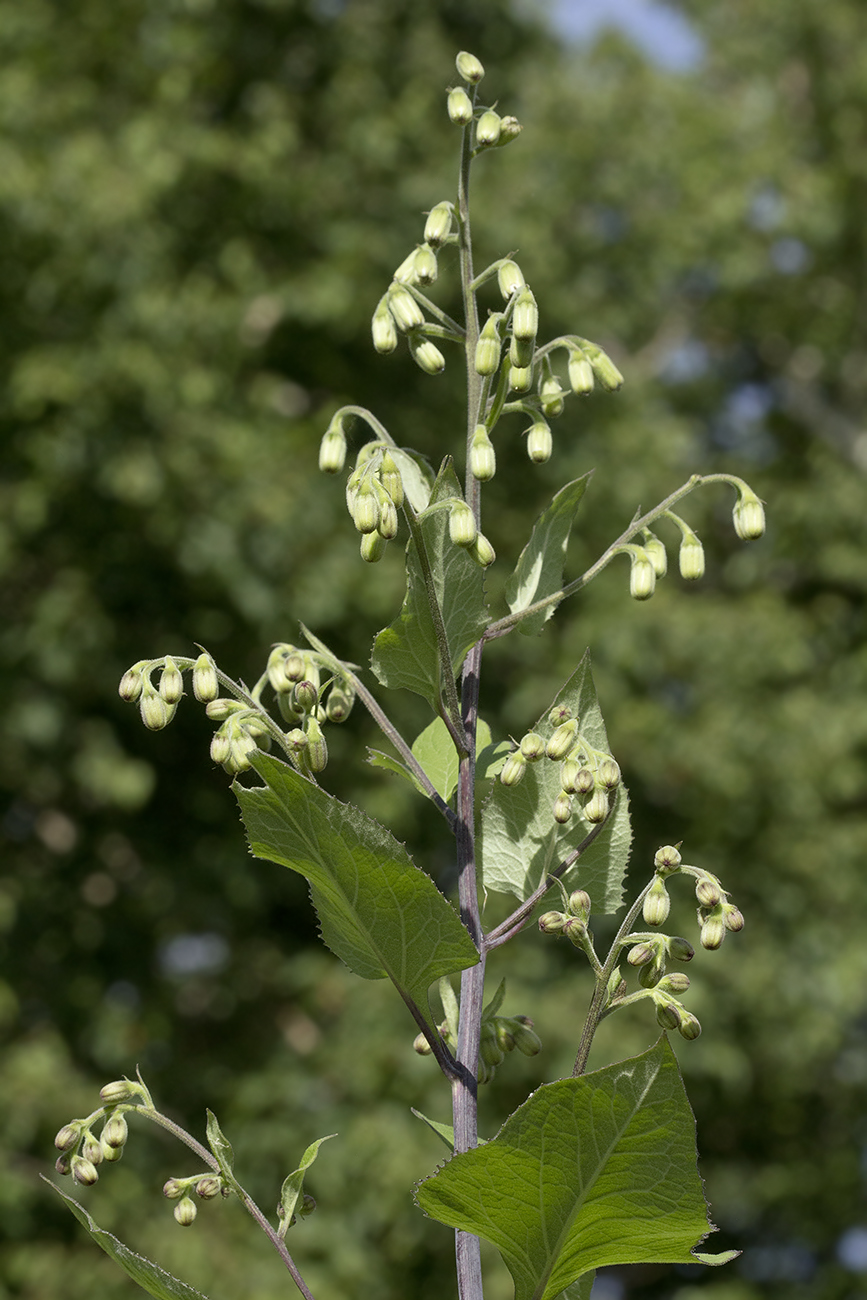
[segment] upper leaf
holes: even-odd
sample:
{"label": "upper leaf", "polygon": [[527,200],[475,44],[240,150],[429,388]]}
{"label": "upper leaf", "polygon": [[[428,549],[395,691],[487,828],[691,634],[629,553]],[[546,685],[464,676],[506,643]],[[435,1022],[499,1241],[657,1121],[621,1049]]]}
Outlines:
{"label": "upper leaf", "polygon": [[345,805],[277,759],[256,752],[251,763],[266,784],[252,789],[234,785],[253,854],[282,864],[308,878],[324,941],[355,973],[370,979],[389,977],[406,1000],[416,1006],[429,1026],[434,1026],[427,999],[428,988],[438,978],[478,963],[478,953],[459,917],[431,879],[414,865],[406,850],[385,828],[352,805]]}
{"label": "upper leaf", "polygon": [[[430,568],[434,593],[442,614],[451,662],[444,668],[456,677],[470,648],[480,639],[490,619],[484,596],[484,573],[464,548],[452,544],[449,534],[449,501],[462,495],[454,471],[448,466],[441,471],[431,497],[431,505],[417,516]],[[426,698],[437,711],[441,689],[440,663],[432,616],[417,547],[412,539],[407,548],[407,589],[400,616],[375,638],[371,662],[372,671],[385,687],[408,689]]]}
{"label": "upper leaf", "polygon": [[[496,781],[482,812],[479,849],[485,889],[512,893],[523,902],[543,880],[585,838],[591,828],[577,813],[564,825],[553,819],[552,807],[560,791],[560,764],[544,758],[529,765],[520,785],[507,787]],[[609,816],[600,834],[563,877],[567,890],[579,886],[589,892],[596,912],[613,912],[620,906],[631,841],[627,791],[620,784]],[[588,651],[576,671],[552,703],[567,705],[580,719],[580,730],[595,748],[608,752],[609,745],[592,678]],[[549,732],[547,709],[534,729]]]}
{"label": "upper leaf", "polygon": [[452,1227],[478,1234],[498,1247],[514,1279],[516,1300],[553,1300],[585,1274],[604,1265],[643,1263],[725,1263],[739,1252],[696,1256],[692,1250],[713,1230],[697,1167],[695,1125],[672,1050],[664,1036],[649,1052],[586,1076],[541,1086],[505,1123],[497,1136],[483,1147],[455,1156],[416,1189],[417,1202],[430,1216]]}
{"label": "upper leaf", "polygon": [[100,1228],[80,1203],[59,1188],[47,1178],[42,1179],[61,1197],[75,1216],[89,1232],[96,1243],[107,1254],[143,1289],[158,1300],[207,1300],[203,1293],[170,1274],[148,1259],[133,1252],[109,1232]]}
{"label": "upper leaf", "polygon": [[[459,771],[459,759],[453,740],[443,720],[438,716],[419,735],[413,743],[412,752],[442,798],[448,803],[457,786]],[[476,754],[491,744],[491,731],[486,721],[478,720],[476,736]]]}
{"label": "upper leaf", "polygon": [[[518,612],[560,590],[563,585],[564,566],[568,541],[575,515],[591,475],[589,473],[561,488],[535,522],[529,539],[506,586],[505,594],[511,613]],[[558,606],[552,603],[544,609],[522,620],[518,625],[518,630],[526,635],[537,635]]]}
{"label": "upper leaf", "polygon": [[282,1184],[278,1211],[280,1219],[279,1236],[285,1237],[302,1194],[305,1174],[317,1157],[321,1144],[337,1134],[330,1134],[316,1140],[307,1147],[302,1157],[298,1168],[288,1175]]}
{"label": "upper leaf", "polygon": [[233,1171],[234,1159],[233,1148],[221,1129],[215,1115],[208,1108],[206,1112],[207,1118],[207,1126],[206,1130],[208,1143],[220,1167],[221,1174],[230,1179]]}

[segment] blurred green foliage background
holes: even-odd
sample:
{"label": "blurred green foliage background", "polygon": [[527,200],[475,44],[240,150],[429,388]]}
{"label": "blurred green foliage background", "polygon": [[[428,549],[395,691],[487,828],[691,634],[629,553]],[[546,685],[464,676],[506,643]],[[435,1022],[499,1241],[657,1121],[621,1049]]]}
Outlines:
{"label": "blurred green foliage background", "polygon": [[[116,1300],[134,1293],[36,1177],[51,1170],[54,1131],[95,1106],[98,1086],[139,1066],[160,1103],[199,1133],[210,1105],[235,1145],[239,1175],[268,1209],[308,1141],[335,1130],[308,1180],[321,1208],[293,1232],[292,1250],[318,1299],[452,1295],[452,1235],[411,1206],[410,1188],[444,1153],[409,1107],[446,1119],[449,1099],[431,1064],[410,1051],[414,1027],[386,985],[357,982],[319,945],[302,881],[247,855],[227,779],[208,759],[209,724],[191,699],[165,734],[149,735],[115,693],[120,673],[136,659],[206,645],[230,674],[255,680],[273,641],[297,639],[300,618],[342,655],[359,663],[403,596],[399,547],[372,569],[362,565],[339,485],[316,474],[317,441],[335,407],[356,400],[435,462],[462,442],[461,367],[455,354],[441,379],[424,377],[403,352],[379,359],[369,346],[369,315],[435,202],[454,196],[458,139],[443,105],[458,48],[477,52],[489,70],[484,90],[526,125],[522,138],[475,168],[477,265],[515,249],[541,304],[543,334],[574,330],[608,346],[629,381],[621,394],[567,403],[549,465],[529,469],[516,420],[503,423],[484,525],[504,563],[489,583],[493,604],[535,514],[563,481],[596,467],[570,553],[574,577],[631,519],[696,471],[741,473],[768,502],[768,535],[747,547],[733,537],[730,493],[715,488],[683,508],[708,548],[707,578],[688,589],[674,573],[646,606],[629,601],[625,560],[561,610],[540,640],[512,636],[490,646],[483,671],[483,711],[498,737],[523,733],[590,645],[609,735],[631,791],[636,833],[632,883],[641,884],[659,843],[683,841],[686,857],[718,873],[748,918],[745,932],[695,961],[690,1001],[705,1035],[678,1050],[697,1118],[702,1168],[720,1232],[712,1248],[742,1247],[743,1258],[723,1271],[628,1269],[599,1281],[600,1297],[844,1300],[861,1294],[867,1272],[867,945],[864,941],[867,839],[867,492],[867,56],[861,0],[677,0],[704,49],[694,67],[666,73],[613,32],[580,49],[567,47],[532,4],[447,0],[0,0],[0,464],[2,883],[0,1297]],[[292,1286],[237,1205],[204,1206],[193,1230],[178,1230],[158,1190],[167,1175],[193,1172],[179,1147],[138,1125],[124,1160],[82,1197],[99,1222],[215,1297],[291,1295]],[[537,1082],[567,1074],[589,983],[576,954],[531,930],[495,958],[491,978],[509,975],[509,1011],[533,1015],[546,1045],[540,1058],[507,1062],[482,1103],[482,1131],[490,1133]],[[375,734],[359,710],[332,739],[326,787],[386,821],[446,886],[449,848],[435,813],[363,760]],[[604,1024],[590,1067],[648,1046],[656,1029],[640,1008]],[[415,698],[388,702],[408,735],[428,721]],[[444,256],[436,300],[455,308],[458,271]],[[495,1264],[489,1300],[508,1297],[508,1279]],[[674,905],[685,934],[694,924],[686,890]]]}

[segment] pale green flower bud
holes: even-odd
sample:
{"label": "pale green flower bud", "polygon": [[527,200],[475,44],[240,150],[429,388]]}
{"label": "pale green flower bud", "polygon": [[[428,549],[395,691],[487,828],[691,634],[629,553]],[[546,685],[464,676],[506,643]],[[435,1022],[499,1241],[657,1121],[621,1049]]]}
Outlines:
{"label": "pale green flower bud", "polygon": [[504,300],[508,301],[515,290],[525,286],[525,280],[518,264],[511,259],[504,259],[499,266],[497,274],[498,286]]}
{"label": "pale green flower bud", "polygon": [[627,956],[627,962],[631,965],[638,967],[648,964],[655,959],[657,952],[657,948],[655,943],[653,944],[646,941],[642,941],[635,944],[631,947]]}
{"label": "pale green flower bud", "polygon": [[561,912],[554,911],[550,911],[540,915],[538,923],[539,929],[544,933],[553,934],[560,933],[569,918]]}
{"label": "pale green flower bud", "polygon": [[528,1016],[517,1016],[508,1020],[509,1028],[518,1050],[527,1056],[533,1056],[539,1053],[542,1047],[541,1040],[534,1030],[533,1022]]}
{"label": "pale green flower bud", "polygon": [[473,118],[473,109],[472,102],[464,89],[460,87],[449,90],[447,104],[449,117],[452,122],[463,127],[471,123]]}
{"label": "pale green flower bud", "polygon": [[526,772],[527,760],[520,749],[510,754],[500,773],[500,780],[503,785],[509,787],[519,784]]}
{"label": "pale green flower bud", "polygon": [[418,277],[416,271],[416,249],[413,249],[405,258],[393,274],[393,279],[399,283],[405,285],[412,285],[418,283]]}
{"label": "pale green flower bud", "polygon": [[479,147],[490,147],[496,145],[499,139],[501,128],[501,119],[499,114],[492,109],[487,109],[480,117],[476,125],[476,142]]}
{"label": "pale green flower bud", "polygon": [[696,899],[702,907],[711,908],[715,907],[722,900],[722,892],[718,883],[707,875],[698,879],[695,888]]}
{"label": "pale green flower bud", "polygon": [[313,773],[318,773],[324,770],[327,765],[328,757],[327,745],[321,728],[315,717],[309,716],[305,726],[308,743],[306,750],[304,751],[306,764]]}
{"label": "pale green flower bud", "polygon": [[81,1124],[77,1121],[62,1127],[55,1136],[54,1144],[57,1149],[62,1152],[67,1152],[72,1150],[77,1147],[81,1136]]}
{"label": "pale green flower bud", "polygon": [[100,1099],[106,1105],[110,1106],[135,1101],[141,1094],[141,1086],[126,1079],[111,1082],[100,1089]]}
{"label": "pale green flower bud", "polygon": [[666,1030],[673,1030],[679,1028],[683,1017],[683,1013],[678,1003],[672,1000],[658,1000],[656,1004],[656,1018],[659,1025]]}
{"label": "pale green flower bud", "polygon": [[103,1160],[107,1162],[114,1163],[120,1160],[123,1155],[124,1147],[113,1147],[107,1144],[103,1137],[99,1142]]}
{"label": "pale green flower bud", "polygon": [[484,77],[485,71],[483,66],[477,57],[467,51],[461,51],[456,57],[456,65],[458,73],[462,79],[470,84],[478,84]]}
{"label": "pale green flower bud", "polygon": [[723,913],[725,926],[728,931],[733,932],[738,932],[744,928],[745,921],[743,915],[739,909],[735,906],[723,901]]}
{"label": "pale green flower bud", "polygon": [[642,547],[630,553],[631,562],[630,577],[630,594],[633,599],[641,601],[649,599],[653,594],[655,589],[656,575],[653,564]]}
{"label": "pale green flower bud", "polygon": [[[555,705],[550,711],[548,717],[548,724],[556,728],[569,721],[573,720],[573,715],[571,709],[564,705]],[[580,720],[576,718],[574,718],[576,730]]]}
{"label": "pale green flower bud", "polygon": [[509,358],[512,368],[524,369],[532,365],[535,349],[535,339],[519,339],[512,335],[509,350]]}
{"label": "pale green flower bud", "polygon": [[644,549],[651,561],[657,578],[665,577],[668,565],[666,548],[660,539],[651,533],[645,532]]}
{"label": "pale green flower bud", "polygon": [[293,686],[292,698],[297,710],[306,713],[314,712],[318,702],[318,691],[312,682],[304,680]]}
{"label": "pale green flower bud", "polygon": [[192,1199],[188,1196],[184,1196],[175,1207],[173,1213],[175,1218],[179,1225],[183,1227],[190,1226],[194,1222],[198,1212],[197,1207]]}
{"label": "pale green flower bud", "polygon": [[681,1018],[678,1029],[682,1037],[687,1040],[695,1040],[701,1035],[701,1025],[697,1018],[690,1012],[681,1009]]}
{"label": "pale green flower bud", "polygon": [[558,377],[554,374],[547,356],[544,357],[539,387],[539,392],[543,414],[548,418],[555,418],[562,414],[564,407],[564,391]]}
{"label": "pale green flower bud", "polygon": [[657,950],[652,961],[641,966],[638,973],[639,982],[642,987],[651,989],[656,987],[665,974],[665,967],[663,958],[661,953]]}
{"label": "pale green flower bud", "polygon": [[110,1147],[117,1148],[123,1147],[128,1139],[128,1124],[123,1114],[113,1114],[106,1120],[101,1133],[101,1141]]}
{"label": "pale green flower bud", "polygon": [[490,481],[494,476],[496,468],[496,457],[495,450],[484,424],[480,424],[476,428],[471,445],[470,456],[470,471],[476,479],[483,482]]}
{"label": "pale green flower bud", "polygon": [[181,1197],[184,1193],[187,1185],[187,1181],[174,1178],[169,1178],[164,1185],[162,1191],[165,1198],[175,1200]]}
{"label": "pale green flower bud", "polygon": [[578,718],[568,718],[559,725],[549,739],[546,746],[546,754],[549,759],[559,762],[566,758],[576,739],[578,727]]}
{"label": "pale green flower bud", "polygon": [[436,205],[428,215],[424,230],[424,238],[427,244],[435,248],[444,244],[451,233],[453,221],[453,204],[447,200]]}
{"label": "pale green flower bud", "polygon": [[573,392],[578,395],[586,395],[593,391],[594,385],[594,376],[592,367],[584,352],[579,349],[569,350],[568,369],[569,382]]}
{"label": "pale green flower bud", "polygon": [[575,779],[575,792],[582,795],[588,795],[595,789],[596,779],[594,772],[590,768],[583,767],[578,773]]}
{"label": "pale green flower bud", "polygon": [[745,486],[740,489],[740,495],[733,511],[733,520],[736,533],[741,540],[755,540],[761,537],[765,531],[765,514],[762,502],[752,490]]}
{"label": "pale green flower bud", "polygon": [[103,1159],[103,1154],[101,1145],[99,1141],[93,1134],[88,1132],[85,1136],[81,1149],[81,1155],[84,1160],[90,1162],[95,1166],[101,1163]]}
{"label": "pale green flower bud", "polygon": [[555,800],[553,807],[553,816],[555,821],[559,824],[565,824],[571,819],[573,811],[573,806],[572,799],[568,793],[562,791]]}
{"label": "pale green flower bud", "polygon": [[384,490],[380,502],[380,518],[377,531],[385,541],[392,540],[397,536],[399,525],[398,515],[394,503],[388,494]]}
{"label": "pale green flower bud", "polygon": [[346,438],[341,429],[337,431],[330,429],[323,436],[320,443],[319,456],[319,467],[320,471],[331,474],[336,474],[341,472],[345,464],[347,448]]}
{"label": "pale green flower bud", "polygon": [[535,340],[539,322],[538,307],[534,296],[530,288],[526,285],[519,291],[515,303],[511,323],[512,333],[515,338],[521,340]]}
{"label": "pale green flower bud", "polygon": [[673,869],[679,867],[682,860],[680,852],[676,847],[669,845],[664,845],[657,852],[654,859],[654,866],[658,869]]}
{"label": "pale green flower bud", "polygon": [[382,297],[372,318],[371,326],[372,338],[374,347],[377,352],[384,355],[393,352],[397,346],[398,336],[394,319],[389,308],[389,297],[387,293]]}
{"label": "pale green flower bud", "polygon": [[413,333],[408,336],[411,355],[419,368],[429,375],[435,375],[441,373],[445,367],[445,357],[431,340],[420,334]]}
{"label": "pale green flower bud", "polygon": [[396,463],[388,450],[383,452],[380,468],[380,480],[383,487],[391,499],[395,507],[399,509],[403,506],[405,497],[402,478]]}
{"label": "pale green flower bud", "polygon": [[326,715],[329,721],[339,724],[346,720],[353,706],[356,693],[343,683],[335,683],[332,687],[326,703]]}
{"label": "pale green flower bud", "polygon": [[668,954],[672,959],[684,962],[691,961],[695,954],[695,951],[692,945],[684,937],[674,936],[666,939],[666,949]]}
{"label": "pale green flower bud", "polygon": [[98,1170],[93,1162],[78,1156],[72,1156],[70,1162],[72,1176],[75,1182],[82,1186],[94,1186],[99,1178]]}
{"label": "pale green flower bud", "polygon": [[621,775],[619,767],[613,758],[604,758],[599,765],[596,778],[599,785],[606,790],[615,790],[619,784],[621,779]]}
{"label": "pale green flower bud", "polygon": [[546,743],[543,737],[536,732],[532,731],[525,734],[520,743],[520,750],[524,757],[529,762],[535,762],[545,756]]}
{"label": "pale green flower bud", "polygon": [[71,1172],[71,1156],[65,1152],[57,1158],[55,1162],[55,1169],[61,1176],[68,1176]]}
{"label": "pale green flower bud", "polygon": [[135,665],[124,673],[119,684],[118,691],[121,698],[126,702],[135,702],[140,698],[143,687],[142,671],[139,665]]}
{"label": "pale green flower bud", "polygon": [[165,728],[172,718],[174,709],[169,707],[165,701],[149,681],[145,679],[139,703],[141,719],[145,726],[150,730],[157,731]]}
{"label": "pale green flower bud", "polygon": [[690,979],[684,972],[672,972],[667,974],[659,981],[658,988],[663,991],[682,994],[688,990],[690,986]]}
{"label": "pale green flower bud", "polygon": [[713,913],[703,921],[701,926],[700,939],[701,945],[707,950],[716,950],[721,946],[726,934],[726,927],[721,909],[715,909]]}
{"label": "pale green flower bud", "polygon": [[360,545],[361,558],[368,563],[376,563],[382,558],[386,550],[388,543],[378,530],[373,532],[362,535]]}
{"label": "pale green flower bud", "polygon": [[663,924],[667,918],[670,910],[670,900],[667,889],[661,879],[657,877],[645,897],[643,903],[643,916],[646,923],[651,926],[658,926]]}
{"label": "pale green flower bud", "polygon": [[479,566],[483,568],[487,568],[495,561],[496,555],[495,551],[489,540],[480,532],[478,532],[474,544],[472,548],[468,548],[468,552]]}
{"label": "pale green flower bud", "polygon": [[495,1067],[503,1062],[505,1054],[497,1041],[495,1026],[486,1024],[483,1028],[479,1046],[480,1057],[488,1067]]}
{"label": "pale green flower bud", "polygon": [[[233,715],[244,710],[247,706],[240,702],[225,697],[221,697],[208,702],[205,712],[208,718],[214,721],[224,721]],[[285,686],[279,688],[275,685],[275,689],[291,690],[292,683],[284,676]],[[281,666],[284,662],[280,660]],[[269,670],[269,679],[271,674]]]}
{"label": "pale green flower bud", "polygon": [[183,695],[183,677],[171,656],[166,655],[164,662],[164,666],[160,677],[159,694],[168,706],[177,705]]}
{"label": "pale green flower bud", "polygon": [[686,580],[691,581],[697,580],[703,577],[705,570],[705,558],[703,545],[694,532],[684,535],[681,541],[679,551],[679,568],[681,576]]}
{"label": "pale green flower bud", "polygon": [[197,659],[193,668],[192,677],[192,684],[194,696],[197,701],[206,704],[215,700],[219,692],[219,685],[215,663],[209,654],[203,652]]}
{"label": "pale green flower bud", "polygon": [[438,271],[436,255],[428,244],[423,244],[416,251],[414,261],[414,269],[417,282],[426,286],[432,284],[436,281]]}
{"label": "pale green flower bud", "polygon": [[405,287],[395,281],[390,288],[387,294],[388,307],[393,318],[399,329],[405,333],[417,329],[424,324],[424,315],[418,303]]}
{"label": "pale green flower bud", "polygon": [[574,794],[577,790],[576,781],[581,768],[577,760],[573,759],[567,759],[561,766],[560,778],[562,790],[568,794]]}
{"label": "pale green flower bud", "polygon": [[377,529],[380,519],[380,510],[376,494],[372,483],[369,477],[365,477],[360,484],[354,500],[352,514],[354,523],[357,530],[362,533],[372,533]]}
{"label": "pale green flower bud", "polygon": [[531,366],[525,368],[517,367],[509,363],[508,378],[508,383],[511,390],[521,393],[526,393],[531,390],[533,382],[533,367]]}
{"label": "pale green flower bud", "polygon": [[[553,448],[553,440],[550,428],[545,420],[538,418],[527,431],[527,453],[532,462],[538,464],[545,463],[550,459]],[[512,375],[517,372],[513,368]]]}
{"label": "pale green flower bud", "polygon": [[493,1022],[496,1034],[497,1042],[503,1052],[506,1053],[513,1051],[516,1045],[515,1039],[509,1027],[511,1022],[501,1017],[497,1017]]}
{"label": "pale green flower bud", "polygon": [[249,757],[257,748],[256,742],[246,730],[242,730],[230,735],[230,751],[228,759],[223,763],[224,770],[233,775],[249,769],[251,765]]}
{"label": "pale green flower bud", "polygon": [[289,731],[286,735],[286,739],[288,744],[296,756],[306,749],[308,742],[307,736],[301,729],[296,727]]}
{"label": "pale green flower bud", "polygon": [[449,515],[449,533],[452,543],[464,547],[471,547],[475,542],[478,530],[472,509],[464,501],[456,501],[451,507]]}
{"label": "pale green flower bud", "polygon": [[416,1053],[422,1056],[427,1056],[432,1054],[432,1050],[428,1041],[423,1033],[419,1033],[413,1041],[413,1048]]}
{"label": "pale green flower bud", "polygon": [[495,373],[500,362],[502,343],[499,331],[499,325],[503,318],[503,313],[494,313],[488,317],[480,333],[475,352],[474,365],[477,372],[482,375],[491,375]]}
{"label": "pale green flower bud", "polygon": [[595,380],[607,391],[616,391],[621,387],[624,381],[624,377],[605,352],[595,344],[582,340],[581,347],[592,367]]}
{"label": "pale green flower bud", "polygon": [[586,924],[591,912],[591,900],[589,895],[584,889],[573,890],[569,897],[568,908],[572,915]]}
{"label": "pale green flower bud", "polygon": [[208,1175],[198,1180],[195,1186],[195,1192],[202,1199],[207,1200],[212,1199],[219,1195],[222,1189],[222,1181],[217,1175]]}
{"label": "pale green flower bud", "polygon": [[521,134],[523,128],[517,118],[511,115],[501,118],[499,139],[497,143],[499,147],[509,144]]}
{"label": "pale green flower bud", "polygon": [[603,789],[597,789],[583,808],[583,818],[592,824],[597,824],[605,820],[609,812],[608,793]]}

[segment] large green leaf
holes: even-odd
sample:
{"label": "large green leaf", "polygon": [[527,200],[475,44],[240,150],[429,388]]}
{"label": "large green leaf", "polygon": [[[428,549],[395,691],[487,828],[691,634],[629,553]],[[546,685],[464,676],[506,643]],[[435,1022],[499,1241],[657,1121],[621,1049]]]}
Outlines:
{"label": "large green leaf", "polygon": [[[557,492],[550,504],[537,518],[528,541],[506,586],[505,594],[511,613],[520,611],[560,590],[562,586],[567,544],[576,512],[590,478],[591,472],[569,483]],[[518,625],[518,630],[527,635],[537,635],[558,606],[552,603],[543,610],[524,619]]]}
{"label": "large green leaf", "polygon": [[440,977],[476,964],[479,955],[456,912],[428,876],[414,865],[405,848],[385,828],[352,805],[343,804],[285,764],[258,752],[251,761],[266,785],[253,788],[234,785],[253,855],[285,865],[308,879],[324,942],[356,973],[367,979],[390,978],[404,998],[417,1007],[432,1028],[434,1024],[428,1002],[428,987]]}
{"label": "large green leaf", "polygon": [[[479,848],[485,889],[514,894],[520,901],[526,899],[546,876],[585,838],[591,828],[577,813],[562,826],[554,820],[551,809],[560,791],[560,764],[544,758],[528,766],[522,783],[507,787],[496,781],[482,812]],[[620,785],[611,812],[600,834],[563,878],[567,888],[586,888],[597,912],[614,912],[620,905],[631,840],[627,790]],[[592,678],[588,652],[553,704],[567,705],[580,719],[580,730],[595,748],[608,752],[609,745]],[[547,709],[534,728],[545,736],[551,733]]]}
{"label": "large green leaf", "polygon": [[82,1225],[86,1228],[97,1245],[108,1255],[143,1289],[158,1300],[208,1300],[201,1292],[170,1274],[148,1259],[133,1252],[109,1232],[99,1227],[80,1203],[63,1191],[47,1178],[42,1180],[59,1195]]}
{"label": "large green leaf", "polygon": [[[449,501],[462,496],[454,471],[448,465],[439,475],[431,497],[431,505],[417,516],[431,572],[434,592],[441,611],[449,652],[448,670],[457,675],[469,650],[480,638],[489,622],[489,614],[484,597],[484,572],[465,549],[452,543],[449,536]],[[437,711],[441,687],[440,663],[431,612],[417,549],[412,539],[407,548],[407,589],[400,616],[375,637],[371,666],[379,681],[389,688],[404,688],[424,696]]]}
{"label": "large green leaf", "polygon": [[664,1262],[721,1264],[738,1255],[736,1250],[713,1256],[695,1253],[695,1247],[713,1230],[697,1167],[694,1120],[672,1050],[664,1036],[648,1053],[588,1075],[541,1086],[505,1123],[497,1136],[483,1147],[455,1156],[416,1189],[417,1202],[430,1216],[452,1227],[478,1234],[499,1248],[515,1282],[515,1300],[552,1300],[590,1271],[605,1265]]}

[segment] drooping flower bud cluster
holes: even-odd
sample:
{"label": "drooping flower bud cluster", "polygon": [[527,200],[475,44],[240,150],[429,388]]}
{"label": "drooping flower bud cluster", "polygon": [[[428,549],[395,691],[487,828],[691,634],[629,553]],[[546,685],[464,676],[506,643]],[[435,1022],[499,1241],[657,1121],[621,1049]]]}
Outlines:
{"label": "drooping flower bud cluster", "polygon": [[644,899],[643,912],[645,921],[652,925],[662,924],[668,915],[669,901],[665,881],[675,874],[691,875],[695,881],[695,895],[698,903],[697,916],[702,947],[711,950],[719,948],[728,932],[739,932],[744,926],[744,918],[739,909],[729,901],[729,896],[716,876],[702,868],[683,863],[678,847],[665,845],[655,855],[655,877]]}
{"label": "drooping flower bud cluster", "polygon": [[[104,1163],[114,1163],[121,1159],[128,1137],[128,1126],[123,1112],[135,1109],[140,1101],[149,1099],[143,1085],[127,1080],[121,1080],[105,1086],[100,1094],[103,1105],[85,1118],[73,1120],[63,1126],[55,1136],[55,1146],[60,1153],[54,1166],[59,1174],[71,1176],[77,1184],[84,1187],[94,1185],[99,1179],[99,1167]],[[98,1136],[94,1131],[98,1124],[100,1128]]]}
{"label": "drooping flower bud cluster", "polygon": [[686,1009],[676,995],[688,991],[690,981],[684,972],[677,971],[667,972],[668,961],[687,962],[693,958],[694,950],[687,940],[678,936],[634,933],[622,939],[622,945],[629,948],[627,962],[638,969],[639,983],[646,992],[627,998],[618,999],[621,1005],[628,1001],[635,1001],[642,997],[649,997],[655,1008],[658,1025],[667,1030],[677,1030],[685,1039],[693,1040],[701,1034],[701,1026],[696,1017]]}
{"label": "drooping flower bud cluster", "polygon": [[[479,1084],[490,1083],[494,1077],[497,1066],[501,1064],[507,1054],[517,1048],[525,1056],[537,1055],[542,1045],[531,1018],[523,1015],[505,1017],[485,1012],[483,1016],[480,1035],[477,1080]],[[424,1034],[418,1034],[412,1045],[419,1055],[426,1056],[431,1054],[431,1048]],[[443,1021],[437,1028],[447,1046],[454,1048],[456,1044],[447,1021]]]}
{"label": "drooping flower bud cluster", "polygon": [[[124,673],[118,688],[121,698],[130,703],[138,703],[142,720],[147,728],[155,731],[164,729],[174,717],[178,704],[184,693],[183,682],[183,671],[192,669],[193,692],[197,700],[204,703],[217,697],[219,687],[216,667],[211,656],[204,652],[196,660],[176,658],[167,655],[159,659],[139,661]],[[159,670],[159,681],[154,685],[153,676]]]}
{"label": "drooping flower bud cluster", "polygon": [[361,537],[361,555],[364,560],[372,563],[382,558],[388,542],[396,537],[399,525],[398,512],[404,504],[404,491],[401,475],[387,443],[372,441],[361,447],[346,486],[346,505],[354,524]]}
{"label": "drooping flower bud cluster", "polygon": [[553,805],[554,819],[561,824],[568,822],[577,811],[584,821],[592,825],[603,822],[610,812],[610,800],[621,781],[620,767],[609,753],[596,749],[580,731],[580,721],[566,706],[555,706],[549,714],[548,723],[552,730],[547,738],[533,730],[523,736],[517,749],[509,755],[500,773],[500,780],[503,785],[514,786],[522,781],[529,765],[544,759],[560,764],[561,789]]}
{"label": "drooping flower bud cluster", "polygon": [[563,900],[563,911],[550,910],[539,916],[538,924],[540,931],[546,934],[563,935],[569,938],[576,947],[586,948],[592,937],[589,933],[588,928],[591,909],[591,899],[585,890],[577,889],[567,896],[561,881],[557,879]]}
{"label": "drooping flower bud cluster", "polygon": [[218,1196],[227,1197],[230,1189],[225,1185],[222,1176],[209,1169],[205,1172],[182,1178],[170,1177],[162,1188],[164,1197],[175,1202],[173,1213],[176,1222],[183,1227],[191,1226],[197,1217],[198,1207],[193,1194],[202,1201],[213,1200]]}

